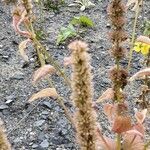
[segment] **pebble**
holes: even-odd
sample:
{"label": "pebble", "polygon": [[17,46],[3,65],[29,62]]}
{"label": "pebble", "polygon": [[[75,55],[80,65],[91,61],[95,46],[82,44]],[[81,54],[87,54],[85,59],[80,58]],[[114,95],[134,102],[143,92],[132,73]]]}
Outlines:
{"label": "pebble", "polygon": [[52,106],[50,102],[45,101],[44,100],[43,105],[50,109],[52,108]]}
{"label": "pebble", "polygon": [[42,148],[48,148],[49,144],[48,140],[46,139],[42,141],[40,145]]}
{"label": "pebble", "polygon": [[17,72],[10,78],[13,79],[20,80],[24,79],[24,74],[21,72]]}
{"label": "pebble", "polygon": [[33,149],[34,147],[34,149],[38,147],[38,145],[37,144],[33,144],[32,147]]}
{"label": "pebble", "polygon": [[9,108],[8,106],[4,104],[5,105],[0,105],[0,110],[3,110]]}
{"label": "pebble", "polygon": [[42,124],[46,121],[44,120],[38,120],[40,121],[36,121],[34,124],[34,126],[38,127],[41,126],[42,126]]}

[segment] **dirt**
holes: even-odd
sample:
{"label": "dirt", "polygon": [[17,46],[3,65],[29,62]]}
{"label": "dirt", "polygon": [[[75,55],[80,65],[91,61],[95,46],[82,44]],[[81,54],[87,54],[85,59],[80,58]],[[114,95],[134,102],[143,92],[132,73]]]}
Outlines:
{"label": "dirt", "polygon": [[[0,0],[0,117],[4,120],[8,136],[14,150],[30,150],[34,149],[39,150],[77,150],[78,147],[75,141],[74,130],[66,118],[62,109],[54,99],[43,99],[30,105],[27,105],[27,101],[32,94],[48,86],[47,82],[44,80],[34,87],[31,83],[31,78],[34,70],[37,68],[35,64],[37,63],[34,50],[31,45],[28,49],[28,53],[30,62],[27,66],[18,53],[18,44],[23,38],[15,33],[12,27],[12,23],[11,12],[12,6],[6,6]],[[37,26],[42,26],[47,35],[46,39],[43,42],[46,46],[48,50],[59,63],[63,66],[63,58],[70,54],[66,44],[58,46],[56,46],[56,39],[61,26],[67,26],[70,20],[75,16],[86,15],[93,20],[95,24],[94,28],[88,29],[84,37],[84,41],[88,43],[90,48],[89,52],[91,55],[91,60],[94,90],[94,99],[96,100],[101,94],[104,91],[112,85],[108,77],[108,70],[115,64],[109,54],[110,42],[108,42],[108,32],[110,28],[106,10],[108,4],[108,0],[103,0],[99,1],[95,0],[95,7],[87,9],[81,13],[78,7],[69,7],[67,6],[61,7],[59,13],[55,13],[51,11],[44,11],[43,16],[44,22]],[[71,104],[70,96],[71,92],[69,88],[65,86],[62,79],[58,76],[55,75],[52,77],[56,84],[56,87],[59,92],[65,99],[65,104],[70,110],[74,110]],[[135,100],[140,91],[139,86],[141,82],[135,82],[125,88],[129,96],[127,97],[129,105],[129,111],[133,114],[136,107]],[[150,19],[150,1],[146,1],[142,13],[139,17],[139,21],[137,26],[138,30],[137,35],[139,35],[143,30],[141,23],[146,19]],[[111,136],[108,129],[109,125],[105,116],[102,112],[104,102],[98,105],[99,111],[98,118],[104,135]],[[140,55],[134,53],[131,75],[142,68],[141,62],[143,59]],[[127,17],[128,22],[126,28],[130,36],[133,24],[134,13],[128,10]],[[147,133],[147,138],[150,134],[148,126],[150,127],[150,119],[147,119]],[[126,67],[128,62],[124,59],[121,64]],[[69,67],[66,70],[68,75],[70,75],[71,71]],[[67,5],[73,1],[66,1]],[[39,11],[35,14],[38,15]]]}

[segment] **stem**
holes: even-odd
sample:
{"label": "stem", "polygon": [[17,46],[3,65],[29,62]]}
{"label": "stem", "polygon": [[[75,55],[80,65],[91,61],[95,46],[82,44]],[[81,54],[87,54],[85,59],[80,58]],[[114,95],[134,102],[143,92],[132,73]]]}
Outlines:
{"label": "stem", "polygon": [[100,137],[105,144],[108,150],[110,150],[111,149],[107,142],[101,133],[99,128],[98,127],[98,132]]}
{"label": "stem", "polygon": [[132,59],[133,49],[135,39],[136,27],[139,14],[139,7],[140,9],[139,5],[139,3],[135,13],[134,25],[133,26],[132,38],[130,47],[129,58],[127,70],[129,71],[130,69]]}
{"label": "stem", "polygon": [[121,135],[119,134],[117,134],[117,150],[121,150]]}
{"label": "stem", "polygon": [[150,141],[148,142],[144,145],[144,150],[147,150],[148,146],[149,148],[150,142]]}
{"label": "stem", "polygon": [[63,71],[61,69],[59,65],[47,51],[44,47],[36,38],[34,30],[32,23],[32,22],[31,20],[29,25],[26,25],[26,28],[31,32],[33,36],[32,37],[33,43],[35,44],[36,48],[38,48],[40,52],[41,53],[45,54],[50,63],[52,64],[64,79],[66,83],[70,88],[71,86],[71,85],[70,81]]}

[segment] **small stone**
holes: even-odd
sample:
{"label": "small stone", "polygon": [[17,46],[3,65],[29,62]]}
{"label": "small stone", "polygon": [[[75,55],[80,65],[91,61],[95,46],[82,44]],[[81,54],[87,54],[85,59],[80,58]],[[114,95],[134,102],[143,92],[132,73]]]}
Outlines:
{"label": "small stone", "polygon": [[24,74],[22,72],[18,72],[14,74],[11,78],[12,79],[20,80],[24,79]]}
{"label": "small stone", "polygon": [[50,113],[47,111],[42,111],[42,115],[48,115]]}
{"label": "small stone", "polygon": [[49,144],[48,139],[47,141],[46,139],[42,141],[40,145],[42,148],[48,148]]}
{"label": "small stone", "polygon": [[34,147],[34,149],[38,147],[38,145],[37,144],[33,144],[32,147],[33,149]]}
{"label": "small stone", "polygon": [[43,105],[50,109],[53,107],[51,105],[50,102],[47,102],[45,101],[44,100]]}
{"label": "small stone", "polygon": [[9,104],[13,102],[14,101],[10,99],[11,100],[8,100],[4,103]]}
{"label": "small stone", "polygon": [[0,45],[0,48],[3,48],[3,45]]}
{"label": "small stone", "polygon": [[40,121],[36,121],[34,124],[34,126],[38,127],[42,125],[45,121],[46,120],[38,120]]}
{"label": "small stone", "polygon": [[8,106],[4,104],[5,105],[0,105],[0,110],[8,109],[9,107]]}

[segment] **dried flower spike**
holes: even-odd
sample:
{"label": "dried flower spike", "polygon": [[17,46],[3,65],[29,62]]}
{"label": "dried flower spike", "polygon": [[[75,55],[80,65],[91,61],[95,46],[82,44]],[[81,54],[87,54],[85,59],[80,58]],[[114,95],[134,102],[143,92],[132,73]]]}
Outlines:
{"label": "dried flower spike", "polygon": [[97,150],[96,141],[96,116],[94,110],[92,106],[92,96],[93,92],[92,89],[92,85],[91,68],[89,62],[89,56],[87,52],[88,48],[86,43],[79,41],[75,41],[69,45],[69,49],[73,50],[72,51],[72,56],[71,54],[73,72],[72,75],[72,98],[74,102],[76,109],[75,115],[75,119],[77,135],[77,139],[80,146],[81,150]]}

